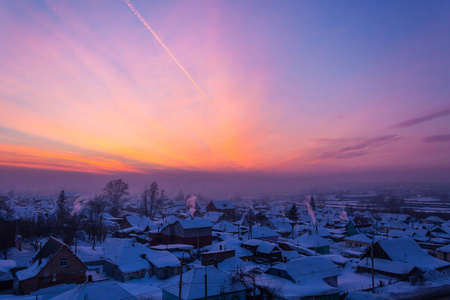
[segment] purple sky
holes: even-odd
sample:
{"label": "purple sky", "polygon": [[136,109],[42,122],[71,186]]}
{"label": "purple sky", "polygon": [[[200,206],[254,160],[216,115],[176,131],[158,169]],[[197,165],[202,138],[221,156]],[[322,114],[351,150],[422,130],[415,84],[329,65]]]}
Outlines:
{"label": "purple sky", "polygon": [[155,2],[134,0],[132,4],[146,22],[141,21],[123,1],[27,1],[6,0],[0,2],[0,54],[0,176],[2,189],[70,188],[88,190],[101,190],[107,180],[123,177],[138,191],[151,181],[159,181],[174,190],[190,188],[211,193],[229,191],[252,192],[269,189],[282,192],[302,187],[361,182],[410,182],[449,183],[450,176],[450,3],[446,1],[362,1],[346,2],[324,1],[173,1]]}

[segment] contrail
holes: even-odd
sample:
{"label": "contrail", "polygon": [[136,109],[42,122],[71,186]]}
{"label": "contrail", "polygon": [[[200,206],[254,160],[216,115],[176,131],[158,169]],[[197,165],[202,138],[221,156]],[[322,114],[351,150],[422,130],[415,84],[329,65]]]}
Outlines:
{"label": "contrail", "polygon": [[129,0],[123,0],[129,7],[132,11],[140,20],[153,35],[156,39],[166,51],[174,61],[185,74],[192,82],[201,93],[208,102],[217,113],[219,112],[216,108],[206,95],[199,86],[184,68],[177,60],[167,47],[148,23],[137,10],[131,3]]}

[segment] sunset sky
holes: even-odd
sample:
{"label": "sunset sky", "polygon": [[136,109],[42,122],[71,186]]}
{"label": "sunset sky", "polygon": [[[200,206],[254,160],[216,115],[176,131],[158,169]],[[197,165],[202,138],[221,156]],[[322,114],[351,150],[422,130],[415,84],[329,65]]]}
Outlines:
{"label": "sunset sky", "polygon": [[129,0],[198,86],[193,83],[149,30],[123,1],[32,1],[2,0],[0,4],[0,188],[35,182],[37,186],[57,178],[59,185],[79,187],[92,178],[117,178],[125,176],[151,182],[160,178],[176,190],[177,179],[197,175],[197,186],[207,185],[211,175],[219,186],[221,175],[226,177],[232,190],[231,177],[243,183],[265,177],[296,185],[294,178],[326,178],[343,174],[351,181],[363,173],[365,181],[399,181],[450,182],[450,1],[155,1]]}

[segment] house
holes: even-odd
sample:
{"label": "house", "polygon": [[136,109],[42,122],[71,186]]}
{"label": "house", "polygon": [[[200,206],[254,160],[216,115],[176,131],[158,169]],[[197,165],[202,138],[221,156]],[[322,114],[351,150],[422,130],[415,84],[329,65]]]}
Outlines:
{"label": "house", "polygon": [[275,231],[284,237],[289,236],[292,232],[292,226],[290,222],[291,222],[288,218],[282,217],[284,218],[274,218],[261,221],[261,226],[264,226],[269,228],[270,229]]}
{"label": "house", "polygon": [[227,219],[227,215],[225,213],[221,212],[213,211],[208,211],[203,217],[203,218],[208,220],[213,223],[217,223],[221,221],[223,221]]}
{"label": "house", "polygon": [[124,217],[123,224],[123,229],[133,228],[136,232],[147,232],[151,230],[156,230],[158,227],[151,219],[145,216],[135,216],[129,215]]}
{"label": "house", "polygon": [[357,216],[351,221],[347,223],[346,228],[346,229],[348,236],[356,235],[356,234],[364,232],[364,233],[372,231],[372,220],[369,218],[361,217]]}
{"label": "house", "polygon": [[450,262],[450,245],[447,245],[436,249],[436,257],[441,260]]}
{"label": "house", "polygon": [[306,233],[294,240],[295,243],[303,247],[313,250],[318,253],[323,254],[330,254],[329,247],[332,244],[329,241],[319,236],[318,232],[314,232],[310,234]]}
{"label": "house", "polygon": [[121,287],[118,283],[110,281],[105,281],[101,282],[95,283],[90,282],[81,286],[77,286],[51,299],[54,300],[64,300],[68,299],[75,300],[98,299],[120,299],[135,300],[140,299],[135,296]]}
{"label": "house", "polygon": [[277,244],[264,241],[256,239],[252,239],[243,243],[242,246],[246,249],[252,252],[254,257],[265,262],[273,263],[274,262],[281,262],[282,260],[281,250]]}
{"label": "house", "polygon": [[214,231],[218,232],[237,233],[239,232],[239,227],[227,221],[221,221],[213,226],[212,229]]}
{"label": "house", "polygon": [[308,257],[291,260],[287,263],[282,263],[275,265],[270,268],[257,279],[257,287],[274,291],[275,299],[287,299],[291,300],[304,299],[311,299],[336,300],[340,299],[339,295],[339,291],[336,287],[338,286],[338,276],[342,273],[331,260],[325,257],[318,256],[316,257]]}
{"label": "house", "polygon": [[[232,284],[230,275],[213,266],[206,266],[208,267],[195,268],[183,274],[182,279],[182,283],[181,296],[180,294],[179,283],[180,279],[178,276],[171,279],[160,285],[163,291],[162,296],[162,300],[174,300],[181,299],[185,300],[208,299],[244,300],[246,300],[246,288],[242,283]],[[207,291],[207,295],[205,295],[205,291]]]}
{"label": "house", "polygon": [[233,250],[235,251],[235,256],[239,258],[243,261],[247,261],[251,260],[253,256],[253,252],[243,247],[242,246],[243,242],[239,240],[235,239],[227,239],[227,240],[207,246],[205,248],[206,250],[211,251]]}
{"label": "house", "polygon": [[208,212],[212,211],[225,213],[227,216],[227,218],[233,221],[235,220],[235,209],[236,211],[234,204],[229,200],[222,200],[220,201],[211,201],[206,207],[206,211]]}
{"label": "house", "polygon": [[418,243],[411,238],[407,237],[408,238],[402,238],[387,240],[381,240],[375,243],[373,252],[375,258],[386,259],[392,261],[408,263],[416,267],[420,270],[434,269],[440,271],[450,268],[450,263],[448,263],[431,256],[420,247]]}
{"label": "house", "polygon": [[102,259],[104,272],[115,279],[123,282],[134,279],[144,278],[146,275],[150,276],[154,275],[159,279],[165,279],[175,275],[179,274],[181,265],[179,260],[172,254],[166,251],[158,251],[150,249],[132,240],[126,240],[116,244],[114,247],[110,247],[105,255]]}
{"label": "house", "polygon": [[277,241],[281,235],[273,230],[272,230],[267,227],[263,226],[259,227],[251,227],[250,229],[243,238],[244,240],[253,239],[258,239],[270,241]]}
{"label": "house", "polygon": [[345,238],[345,246],[351,248],[362,247],[366,246],[367,247],[371,247],[372,240],[362,233],[358,234],[348,237]]}
{"label": "house", "polygon": [[292,260],[287,263],[280,263],[273,266],[265,272],[269,274],[287,279],[295,283],[303,284],[310,281],[312,279],[317,279],[322,280],[333,287],[338,287],[338,277],[341,273],[337,266],[328,258],[320,256],[316,256],[312,257],[306,257]]}
{"label": "house", "polygon": [[209,220],[201,219],[188,219],[186,220],[180,220],[166,226],[161,230],[163,244],[187,244],[192,245],[197,248],[203,247],[212,244],[212,224]]}
{"label": "house", "polygon": [[19,283],[19,291],[23,294],[27,294],[39,289],[66,283],[83,283],[86,279],[86,272],[87,268],[85,264],[70,250],[68,246],[51,236],[46,243],[37,251],[27,264],[29,268],[16,272]]}
{"label": "house", "polygon": [[424,223],[436,225],[440,225],[444,223],[446,221],[441,218],[437,216],[430,216],[428,217],[424,220],[423,221]]}
{"label": "house", "polygon": [[14,279],[10,271],[14,268],[16,267],[16,261],[14,260],[0,260],[0,291],[8,290],[12,291],[13,287],[13,281]]}
{"label": "house", "polygon": [[216,265],[216,264],[221,262],[228,258],[235,257],[235,250],[220,250],[218,251],[213,251],[205,252],[200,254],[200,259],[203,266],[212,265]]}
{"label": "house", "polygon": [[[394,278],[406,281],[411,277],[415,275],[417,271],[416,267],[412,264],[398,261],[393,261],[385,259],[374,258],[374,272]],[[371,258],[367,257],[360,261],[357,265],[357,273],[372,273],[372,262]]]}

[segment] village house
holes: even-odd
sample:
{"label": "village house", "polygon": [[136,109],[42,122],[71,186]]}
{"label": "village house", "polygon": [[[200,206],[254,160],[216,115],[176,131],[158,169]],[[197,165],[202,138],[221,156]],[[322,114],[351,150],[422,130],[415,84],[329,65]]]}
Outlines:
{"label": "village house", "polygon": [[158,251],[150,249],[137,242],[131,240],[127,240],[117,244],[113,247],[110,248],[102,259],[104,272],[115,279],[123,282],[134,279],[144,278],[146,275],[151,276],[155,275],[159,279],[165,279],[175,275],[179,274],[181,265],[179,260],[172,254],[166,251]]}
{"label": "village house", "polygon": [[362,233],[372,232],[373,231],[372,227],[372,223],[371,219],[363,217],[355,217],[353,220],[348,222],[346,226],[347,235],[350,236]]}
{"label": "village house", "polygon": [[157,229],[157,225],[149,218],[145,216],[135,216],[129,215],[124,217],[123,224],[123,229],[133,228],[134,229],[138,232],[148,232],[148,231]]}
{"label": "village house", "polygon": [[203,266],[212,265],[216,265],[221,262],[228,258],[235,257],[235,250],[221,250],[217,251],[213,251],[205,252],[200,254],[200,260]]}
{"label": "village house", "polygon": [[316,232],[312,232],[311,234],[306,233],[294,240],[296,244],[309,249],[313,250],[317,253],[324,254],[329,254],[330,252],[329,247],[331,244],[331,242],[319,236],[320,235]]}
{"label": "village house", "polygon": [[[183,283],[180,296],[179,282],[179,278],[174,278],[167,281],[160,286],[163,290],[162,295],[162,300],[176,300],[180,299],[187,300],[205,299],[246,300],[246,288],[243,283],[233,284],[232,285],[230,275],[220,270],[214,266],[206,266],[208,267],[195,268],[183,274]],[[205,290],[207,291],[207,295],[205,295]]]}
{"label": "village house", "polygon": [[436,249],[436,257],[441,260],[450,262],[450,245],[447,245]]}
{"label": "village house", "polygon": [[[417,270],[413,264],[397,261],[393,261],[385,259],[374,258],[374,273],[380,274],[406,281],[417,273]],[[372,273],[372,262],[371,258],[367,256],[367,257],[361,260],[357,265],[357,273]]]}
{"label": "village house", "polygon": [[52,237],[50,237],[46,243],[35,253],[28,263],[28,268],[17,272],[16,275],[19,281],[19,290],[21,294],[28,294],[36,290],[60,284],[75,283],[83,283],[86,279],[86,272],[87,268],[83,262],[71,251],[67,245]]}
{"label": "village house", "polygon": [[372,240],[362,233],[348,237],[345,238],[345,246],[348,247],[353,248],[366,246],[367,247],[371,247],[372,241]]}
{"label": "village house", "polygon": [[212,211],[225,213],[228,219],[232,221],[234,221],[236,216],[235,217],[236,210],[234,204],[229,200],[224,200],[216,201],[214,200],[209,203],[206,207],[206,211],[208,212]]}
{"label": "village house", "polygon": [[330,299],[339,299],[339,291],[336,287],[338,286],[338,277],[342,272],[338,268],[329,258],[318,256],[316,257],[308,257],[291,260],[287,263],[281,263],[273,266],[266,271],[257,281],[257,286],[266,288],[274,291],[276,299]]}
{"label": "village house", "polygon": [[407,263],[412,265],[422,271],[429,269],[434,269],[440,271],[450,268],[450,263],[448,263],[431,256],[420,247],[418,243],[411,238],[407,237],[408,238],[402,238],[386,240],[380,240],[374,244],[374,257],[387,260]]}
{"label": "village house", "polygon": [[180,220],[172,224],[166,225],[161,231],[163,244],[187,244],[192,245],[197,248],[200,248],[212,244],[212,224],[210,221],[203,219],[189,219],[185,220]]}
{"label": "village house", "polygon": [[253,258],[253,252],[243,247],[242,246],[243,242],[239,240],[235,239],[228,239],[221,242],[213,244],[204,248],[208,251],[213,251],[234,250],[235,252],[235,257],[239,258],[243,261],[247,261],[247,262]]}
{"label": "village house", "polygon": [[270,263],[277,262],[282,262],[282,253],[280,249],[277,244],[264,241],[256,239],[252,239],[243,243],[242,246],[253,253],[254,260],[257,260]]}

